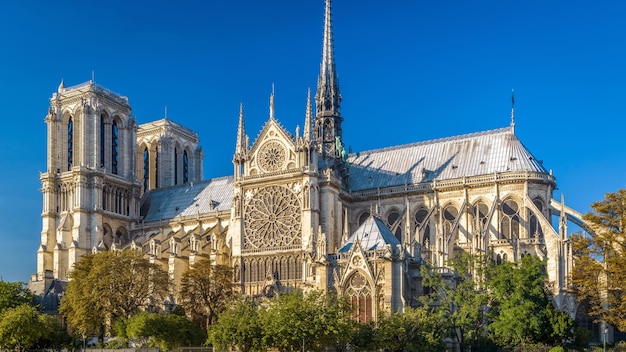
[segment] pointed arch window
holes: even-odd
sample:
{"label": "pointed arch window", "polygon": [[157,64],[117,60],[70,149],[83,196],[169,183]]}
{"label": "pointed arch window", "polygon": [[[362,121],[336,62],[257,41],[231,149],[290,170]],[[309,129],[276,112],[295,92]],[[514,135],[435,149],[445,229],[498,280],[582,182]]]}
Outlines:
{"label": "pointed arch window", "polygon": [[348,284],[345,290],[345,295],[353,308],[353,319],[360,323],[366,323],[372,320],[372,291],[366,278],[361,272],[357,272],[348,280]]}
{"label": "pointed arch window", "polygon": [[159,163],[159,154],[158,150],[155,150],[154,173],[154,181],[155,189],[159,187],[159,171],[158,167]]}
{"label": "pointed arch window", "polygon": [[149,152],[147,146],[144,150],[143,155],[143,180],[144,192],[148,191],[149,187],[149,163],[150,165],[149,158]]}
{"label": "pointed arch window", "polygon": [[[400,218],[400,214],[399,212],[394,210],[388,215],[387,220],[388,224],[390,228],[391,229],[398,220]],[[397,228],[394,234],[399,241],[402,242],[402,230],[401,226],[397,226]]]}
{"label": "pointed arch window", "polygon": [[421,242],[423,247],[428,248],[430,245],[430,223],[425,223],[426,217],[428,214],[428,210],[425,208],[421,208],[416,212],[415,217],[415,221],[417,224],[418,228],[423,235],[422,242]]}
{"label": "pointed arch window", "polygon": [[519,214],[519,208],[517,203],[513,200],[509,199],[503,203],[502,208],[502,212],[503,214],[501,222],[501,228],[502,236],[507,239],[519,238],[520,221]]}
{"label": "pointed arch window", "polygon": [[369,212],[365,212],[361,214],[358,221],[359,226],[363,224],[369,217],[370,216]]}
{"label": "pointed arch window", "polygon": [[[539,237],[540,239],[543,235],[542,229],[537,217],[542,215],[535,215],[532,211],[529,210],[529,222],[530,228],[529,237],[532,238]],[[543,203],[538,199],[533,199],[533,203],[539,210],[541,214],[543,214]]]}
{"label": "pointed arch window", "polygon": [[183,154],[183,183],[188,183],[189,181],[189,163],[187,151],[185,150]]}
{"label": "pointed arch window", "polygon": [[482,202],[478,202],[473,208],[474,230],[478,231],[481,234],[485,232],[487,228],[487,224],[489,209],[486,204]]}
{"label": "pointed arch window", "polygon": [[113,121],[112,128],[111,143],[111,172],[114,174],[118,174],[118,151],[119,153],[118,147],[119,139],[118,132],[119,134],[118,128],[117,121]]}
{"label": "pointed arch window", "polygon": [[73,121],[71,115],[68,122],[67,137],[67,163],[68,171],[72,169],[71,168],[73,163]]}
{"label": "pointed arch window", "polygon": [[105,118],[104,114],[101,114],[100,119],[100,167],[104,167],[105,165],[105,135]]}
{"label": "pointed arch window", "polygon": [[443,223],[444,233],[446,237],[451,235],[455,238],[458,238],[458,227],[454,229],[454,224],[456,219],[459,214],[458,210],[454,206],[450,205],[444,209],[443,216]]}
{"label": "pointed arch window", "polygon": [[178,183],[178,151],[176,147],[174,150],[174,185],[177,185]]}

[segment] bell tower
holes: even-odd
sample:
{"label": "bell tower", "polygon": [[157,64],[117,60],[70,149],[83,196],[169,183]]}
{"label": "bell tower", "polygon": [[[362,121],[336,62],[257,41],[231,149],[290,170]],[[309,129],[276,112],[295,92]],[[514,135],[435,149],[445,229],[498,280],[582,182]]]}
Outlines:
{"label": "bell tower", "polygon": [[49,277],[51,272],[54,278],[65,279],[73,264],[83,255],[91,251],[109,249],[112,244],[123,245],[129,241],[130,224],[138,218],[141,185],[135,176],[136,123],[134,118],[130,116],[131,110],[128,99],[110,91],[90,81],[66,89],[63,80],[52,97],[45,120],[47,127],[47,169],[41,176],[43,199],[41,244],[38,251],[37,278]]}

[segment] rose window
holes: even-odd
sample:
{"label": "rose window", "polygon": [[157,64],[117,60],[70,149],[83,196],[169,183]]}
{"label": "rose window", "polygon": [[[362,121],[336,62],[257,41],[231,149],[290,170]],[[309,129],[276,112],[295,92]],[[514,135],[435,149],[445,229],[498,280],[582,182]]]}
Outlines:
{"label": "rose window", "polygon": [[299,236],[301,231],[301,209],[299,201],[296,195],[288,188],[280,186],[271,186],[262,189],[251,197],[247,202],[245,207],[246,215],[244,219],[245,231],[245,240],[244,249],[272,248],[301,245],[301,241]]}
{"label": "rose window", "polygon": [[262,169],[267,172],[272,172],[280,170],[283,166],[285,162],[286,158],[286,152],[284,147],[280,143],[275,141],[270,141],[272,142],[265,143],[261,148],[259,152],[259,163]]}

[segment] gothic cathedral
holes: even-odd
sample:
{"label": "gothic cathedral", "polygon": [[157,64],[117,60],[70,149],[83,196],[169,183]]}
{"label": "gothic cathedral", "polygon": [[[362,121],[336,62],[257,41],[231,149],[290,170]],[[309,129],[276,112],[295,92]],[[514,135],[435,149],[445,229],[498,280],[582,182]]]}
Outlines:
{"label": "gothic cathedral", "polygon": [[[127,248],[138,250],[168,271],[175,285],[180,282],[181,274],[200,258],[232,266],[241,292],[253,296],[266,296],[292,289],[333,291],[350,299],[361,322],[375,319],[383,310],[402,310],[405,305],[414,305],[422,291],[419,267],[426,264],[446,274],[446,260],[460,252],[491,255],[495,261],[514,261],[528,254],[546,259],[557,306],[572,313],[576,306],[567,291],[572,255],[567,236],[567,221],[580,222],[580,214],[551,198],[557,181],[515,136],[514,110],[509,127],[355,153],[346,152],[342,132],[341,96],[335,66],[330,0],[326,0],[321,68],[314,98],[309,94],[302,131],[291,133],[274,118],[273,95],[270,99],[270,116],[254,142],[246,134],[243,108],[240,109],[233,159],[234,174],[203,181],[203,153],[197,133],[166,118],[139,125],[131,115],[129,100],[90,81],[70,88],[61,84],[51,98],[47,118],[47,171],[41,174],[43,201],[41,243],[37,253],[37,272],[31,280],[45,291],[52,281],[65,281],[72,266],[84,254]],[[552,215],[561,217],[557,228],[551,226]]]}

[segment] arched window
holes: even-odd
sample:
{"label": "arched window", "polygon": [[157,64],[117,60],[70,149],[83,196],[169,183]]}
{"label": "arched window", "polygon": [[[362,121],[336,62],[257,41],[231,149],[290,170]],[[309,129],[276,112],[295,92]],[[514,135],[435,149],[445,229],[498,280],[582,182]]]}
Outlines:
{"label": "arched window", "polygon": [[458,235],[458,228],[453,230],[454,223],[458,215],[458,210],[454,206],[450,205],[444,209],[443,216],[443,227],[445,236],[453,235],[454,238],[458,238],[457,233]]}
{"label": "arched window", "polygon": [[113,121],[112,127],[111,144],[112,142],[111,157],[111,172],[114,174],[118,174],[118,141],[119,143],[118,136],[118,128],[117,121]]}
{"label": "arched window", "polygon": [[174,150],[174,185],[177,185],[178,183],[178,151],[176,147]]}
{"label": "arched window", "polygon": [[427,248],[430,246],[430,223],[424,223],[427,215],[428,215],[428,210],[425,208],[421,208],[416,212],[415,216],[415,220],[419,229],[423,229],[422,232],[423,234],[422,245]]}
{"label": "arched window", "polygon": [[149,152],[147,146],[144,150],[143,157],[143,180],[144,192],[148,191],[149,187]]}
{"label": "arched window", "polygon": [[[530,225],[529,232],[529,237],[533,238],[536,237],[542,237],[543,235],[542,229],[539,223],[537,216],[533,212],[529,210],[529,221]],[[538,215],[538,216],[542,216],[543,212],[543,203],[538,199],[534,199],[533,204],[538,208],[542,215]]]}
{"label": "arched window", "polygon": [[370,216],[369,212],[365,212],[361,214],[358,221],[359,226],[363,224],[369,217]]}
{"label": "arched window", "polygon": [[189,164],[187,151],[185,150],[183,154],[183,183],[188,183],[189,179]]}
{"label": "arched window", "polygon": [[103,113],[100,117],[100,167],[104,167],[105,165],[105,117]]}
{"label": "arched window", "polygon": [[359,272],[354,273],[348,281],[345,291],[345,295],[348,299],[348,301],[351,305],[353,310],[353,319],[360,323],[366,323],[372,320],[372,291],[368,282],[365,276]]}
{"label": "arched window", "polygon": [[159,171],[158,167],[159,163],[159,155],[158,150],[155,150],[154,173],[154,179],[155,189],[159,187]]}
{"label": "arched window", "polygon": [[71,115],[68,122],[67,139],[67,154],[68,172],[71,168],[73,163],[73,123]]}
{"label": "arched window", "polygon": [[502,236],[507,239],[519,238],[520,219],[518,214],[519,210],[518,204],[510,199],[505,201],[502,205],[502,215],[501,226]]}
{"label": "arched window", "polygon": [[502,265],[502,258],[501,254],[497,254],[496,259],[496,264],[500,265],[501,263]]}
{"label": "arched window", "polygon": [[487,227],[488,214],[489,210],[488,206],[484,202],[479,202],[474,206],[473,211],[474,229],[480,233],[484,233]]}
{"label": "arched window", "polygon": [[[390,228],[397,222],[400,217],[400,213],[399,212],[394,210],[387,216],[387,222]],[[395,235],[397,239],[401,242],[402,242],[402,230],[401,226],[398,226],[395,232]]]}

